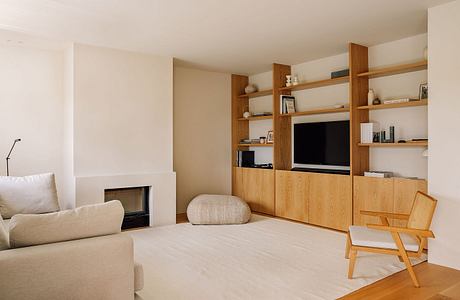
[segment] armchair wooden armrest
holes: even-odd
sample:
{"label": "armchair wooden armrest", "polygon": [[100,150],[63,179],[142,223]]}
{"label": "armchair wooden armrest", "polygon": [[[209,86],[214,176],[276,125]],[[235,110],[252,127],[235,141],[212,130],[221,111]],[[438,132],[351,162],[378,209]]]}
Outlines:
{"label": "armchair wooden armrest", "polygon": [[434,236],[433,232],[429,230],[425,230],[410,228],[397,227],[373,224],[367,224],[367,227],[372,229],[388,231],[390,232],[405,233],[415,235],[420,237],[433,238],[434,238]]}
{"label": "armchair wooden armrest", "polygon": [[369,211],[361,210],[360,213],[364,215],[379,217],[384,217],[393,219],[408,220],[410,215],[408,214],[403,214],[393,213],[383,212]]}

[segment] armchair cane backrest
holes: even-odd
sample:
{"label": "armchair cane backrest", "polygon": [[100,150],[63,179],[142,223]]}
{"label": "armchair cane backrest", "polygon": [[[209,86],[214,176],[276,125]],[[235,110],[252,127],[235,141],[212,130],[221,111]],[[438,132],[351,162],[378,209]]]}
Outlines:
{"label": "armchair cane backrest", "polygon": [[408,220],[407,227],[410,228],[425,230],[429,230],[431,225],[432,220],[437,203],[437,200],[419,191],[416,194],[410,215]]}

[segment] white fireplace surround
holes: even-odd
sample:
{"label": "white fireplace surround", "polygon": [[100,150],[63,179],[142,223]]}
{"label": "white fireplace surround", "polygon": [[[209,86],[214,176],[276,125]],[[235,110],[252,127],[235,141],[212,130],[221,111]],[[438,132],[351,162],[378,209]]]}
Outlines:
{"label": "white fireplace surround", "polygon": [[150,222],[150,226],[157,226],[162,225],[175,224],[176,208],[175,201],[176,197],[175,192],[175,188],[176,176],[174,172],[168,172],[166,173],[155,173],[143,174],[121,175],[95,176],[84,176],[76,177],[75,185],[76,189],[76,206],[99,203],[104,203],[104,189],[144,186],[150,186],[149,204]]}

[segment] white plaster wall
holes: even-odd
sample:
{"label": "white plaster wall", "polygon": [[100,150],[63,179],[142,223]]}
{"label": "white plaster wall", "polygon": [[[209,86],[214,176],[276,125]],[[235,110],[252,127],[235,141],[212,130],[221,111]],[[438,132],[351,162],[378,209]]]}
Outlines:
{"label": "white plaster wall", "polygon": [[56,174],[58,193],[61,206],[65,206],[65,200],[62,181],[63,169],[62,165],[63,121],[64,56],[62,51],[50,50],[27,47],[15,47],[2,44],[0,48],[0,148],[0,175],[6,175],[6,166],[5,159],[14,139],[22,138],[21,142],[17,144],[10,160],[10,176],[21,176],[47,172],[52,172]]}
{"label": "white plaster wall", "polygon": [[433,230],[436,238],[429,241],[429,262],[460,269],[460,235],[458,231],[460,227],[460,182],[458,172],[460,168],[460,141],[458,133],[460,114],[460,99],[459,95],[460,79],[460,36],[458,30],[460,26],[460,0],[429,9],[428,30],[429,52],[429,84],[430,102],[428,114],[429,120],[429,156],[428,175],[429,193],[439,200],[433,223]]}
{"label": "white plaster wall", "polygon": [[112,174],[129,174],[159,172],[172,172],[173,138],[173,71],[172,58],[76,44],[74,50],[74,162],[75,176],[88,176]]}
{"label": "white plaster wall", "polygon": [[210,72],[186,68],[176,67],[174,71],[174,170],[177,175],[177,213],[184,213],[191,199],[201,193],[226,194],[231,194],[231,98],[230,94],[231,86],[231,78],[229,74]]}

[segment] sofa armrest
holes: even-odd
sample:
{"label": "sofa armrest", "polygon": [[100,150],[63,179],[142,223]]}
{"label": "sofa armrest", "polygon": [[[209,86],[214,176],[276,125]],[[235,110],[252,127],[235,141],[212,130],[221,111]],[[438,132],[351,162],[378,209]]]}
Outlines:
{"label": "sofa armrest", "polygon": [[134,299],[134,276],[133,241],[128,235],[117,234],[98,237],[0,251],[0,299],[76,299],[98,299],[117,300]]}

